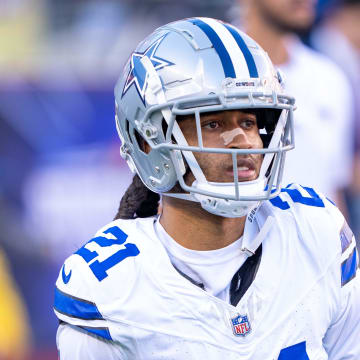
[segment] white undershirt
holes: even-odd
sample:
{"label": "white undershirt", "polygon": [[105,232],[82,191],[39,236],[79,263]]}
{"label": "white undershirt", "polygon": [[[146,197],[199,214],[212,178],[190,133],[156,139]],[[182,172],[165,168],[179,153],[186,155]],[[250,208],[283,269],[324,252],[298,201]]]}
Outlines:
{"label": "white undershirt", "polygon": [[225,247],[220,249],[205,251],[192,250],[182,246],[173,239],[167,233],[158,220],[155,223],[155,231],[167,252],[171,262],[177,269],[189,277],[197,283],[203,284],[206,291],[215,296],[225,301],[230,302],[230,295],[229,293],[231,281],[234,275],[243,263],[242,258],[242,237]]}

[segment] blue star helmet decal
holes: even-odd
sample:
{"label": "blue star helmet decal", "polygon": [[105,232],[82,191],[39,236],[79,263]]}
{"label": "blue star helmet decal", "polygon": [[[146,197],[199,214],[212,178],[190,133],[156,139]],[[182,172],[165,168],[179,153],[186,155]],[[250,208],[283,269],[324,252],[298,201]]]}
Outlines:
{"label": "blue star helmet decal", "polygon": [[166,36],[165,34],[148,47],[143,53],[137,52],[132,53],[130,60],[130,70],[127,77],[122,93],[122,98],[130,87],[134,84],[135,87],[144,105],[145,105],[145,93],[147,88],[149,75],[146,69],[141,62],[141,59],[146,56],[151,61],[156,71],[167,66],[175,65],[173,63],[162,58],[156,56],[155,54],[158,47],[162,41]]}

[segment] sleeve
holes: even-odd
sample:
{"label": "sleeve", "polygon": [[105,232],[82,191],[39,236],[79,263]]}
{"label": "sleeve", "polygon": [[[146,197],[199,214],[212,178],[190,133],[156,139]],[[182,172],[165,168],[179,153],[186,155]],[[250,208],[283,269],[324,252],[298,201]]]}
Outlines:
{"label": "sleeve", "polygon": [[323,340],[323,344],[329,356],[329,360],[356,360],[360,359],[360,279],[359,258],[357,252],[355,238],[345,221],[340,233],[341,249],[342,250],[340,265],[338,262],[339,269],[341,272],[341,288],[338,284],[339,290],[339,295],[340,299],[337,313],[327,331]]}
{"label": "sleeve", "polygon": [[[133,277],[129,276],[129,266],[122,267],[118,266],[112,271],[108,271],[126,258],[136,256],[139,252],[136,246],[128,243],[124,244],[128,236],[118,227],[118,223],[110,223],[96,234],[94,238],[89,241],[66,260],[61,268],[54,291],[54,311],[59,321],[80,332],[82,341],[76,344],[76,352],[87,351],[87,342],[94,342],[115,349],[119,352],[118,347],[126,356],[119,359],[128,359],[132,350],[132,338],[127,331],[127,327],[123,328],[114,320],[119,312],[123,311],[120,298],[124,296],[116,291],[118,285],[123,279],[123,285],[127,280],[132,281]],[[64,337],[60,326],[58,334],[59,340],[59,349],[65,353],[65,359],[75,358],[66,354],[73,351],[74,340],[66,334],[71,330],[64,330]],[[90,356],[79,356],[83,359],[90,359]],[[99,356],[102,360],[109,357]],[[115,347],[109,346],[114,343]],[[99,342],[101,338],[103,342]]]}
{"label": "sleeve", "polygon": [[344,296],[341,310],[338,317],[328,330],[323,340],[323,344],[329,356],[329,360],[339,360],[343,359],[350,360],[356,360],[360,359],[360,275],[358,269],[356,278],[352,280],[353,282],[351,291]]}
{"label": "sleeve", "polygon": [[61,269],[60,274],[56,283],[54,295],[54,312],[60,321],[76,326],[98,336],[108,340],[112,340],[108,322],[103,315],[98,306],[99,305],[93,294],[95,291],[93,288],[94,283],[91,283],[88,266],[76,255],[72,255],[65,262]]}
{"label": "sleeve", "polygon": [[123,360],[127,359],[121,349],[121,346],[111,341],[107,341],[92,335],[74,326],[67,324],[60,324],[58,330],[56,339],[59,356],[59,360],[96,360],[100,359],[113,360]]}
{"label": "sleeve", "polygon": [[[75,254],[71,255],[64,263],[59,274],[54,291],[54,311],[59,321],[74,326],[87,332],[110,341],[114,340],[110,331],[110,322],[108,316],[105,316],[101,306],[104,306],[104,300],[99,297],[101,292],[107,292],[104,288],[99,287],[98,281],[91,272],[90,268],[84,259],[78,255],[79,251]],[[87,250],[86,254],[94,255],[94,251],[89,244],[89,248],[80,248]]]}

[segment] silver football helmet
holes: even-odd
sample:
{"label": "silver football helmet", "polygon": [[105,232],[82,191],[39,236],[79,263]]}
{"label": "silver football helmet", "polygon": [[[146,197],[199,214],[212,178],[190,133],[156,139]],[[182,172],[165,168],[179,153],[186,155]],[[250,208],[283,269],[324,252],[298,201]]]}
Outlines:
{"label": "silver football helmet", "polygon": [[[285,157],[285,152],[294,147],[292,114],[294,106],[294,98],[283,94],[281,75],[276,71],[264,50],[246,34],[229,24],[211,18],[190,18],[168,24],[157,29],[138,46],[131,56],[115,88],[116,112],[116,124],[122,144],[120,152],[132,171],[136,172],[149,189],[163,195],[199,202],[204,209],[216,215],[227,217],[240,217],[246,215],[262,201],[277,196],[280,191]],[[264,147],[260,149],[246,149],[223,147],[206,147],[202,142],[201,113],[241,109],[259,110],[277,115],[267,117],[259,127],[260,135],[264,139]],[[214,182],[208,180],[196,158],[196,153],[228,154],[232,161],[234,178],[229,182]],[[255,181],[238,181],[238,160],[251,154],[261,154],[263,159],[259,175]],[[193,115],[197,133],[198,146],[190,146],[179,126],[180,115]],[[190,184],[186,182],[186,176],[190,171],[196,180]],[[180,185],[182,191],[173,191],[176,184]],[[144,150],[145,142],[149,151]]]}

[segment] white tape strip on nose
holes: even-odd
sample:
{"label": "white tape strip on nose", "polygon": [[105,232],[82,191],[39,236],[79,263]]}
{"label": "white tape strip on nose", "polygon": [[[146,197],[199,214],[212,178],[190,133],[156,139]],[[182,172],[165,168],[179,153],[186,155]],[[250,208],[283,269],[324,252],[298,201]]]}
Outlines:
{"label": "white tape strip on nose", "polygon": [[235,128],[235,129],[228,131],[226,131],[220,134],[220,137],[223,138],[224,142],[225,147],[226,146],[232,142],[236,136],[245,134],[244,133],[243,130],[242,130],[239,128]]}

